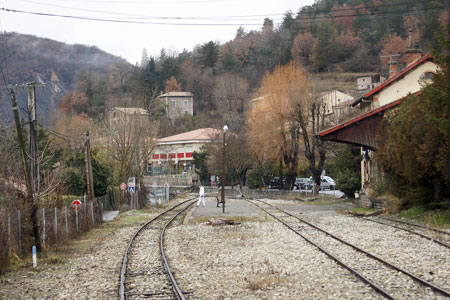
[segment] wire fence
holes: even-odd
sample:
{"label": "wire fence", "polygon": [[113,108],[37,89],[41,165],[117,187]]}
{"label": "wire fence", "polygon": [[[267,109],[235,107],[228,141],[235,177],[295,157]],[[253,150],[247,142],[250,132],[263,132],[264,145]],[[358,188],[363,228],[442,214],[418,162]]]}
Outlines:
{"label": "wire fence", "polygon": [[[43,247],[55,245],[63,243],[68,240],[76,237],[92,228],[100,225],[102,221],[102,203],[97,199],[92,202],[84,201],[80,201],[81,205],[77,207],[67,206],[58,207],[49,205],[42,205],[38,206],[36,217],[39,229],[40,242]],[[31,253],[34,244],[33,233],[33,227],[31,221],[31,206],[23,206],[16,209],[0,209],[0,274],[2,266],[5,266],[10,257],[17,256],[25,256]]]}

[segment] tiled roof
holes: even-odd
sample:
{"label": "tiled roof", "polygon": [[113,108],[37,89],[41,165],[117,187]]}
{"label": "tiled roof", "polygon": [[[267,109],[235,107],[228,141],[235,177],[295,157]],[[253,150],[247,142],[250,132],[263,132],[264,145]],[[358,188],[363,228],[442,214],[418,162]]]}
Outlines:
{"label": "tiled roof", "polygon": [[212,139],[222,133],[222,131],[217,129],[211,128],[203,128],[195,130],[175,135],[159,139],[158,143],[176,142],[187,141],[208,141]]}
{"label": "tiled roof", "polygon": [[191,97],[194,95],[190,92],[170,92],[163,94],[159,96],[160,98],[165,97]]}
{"label": "tiled roof", "polygon": [[350,99],[335,105],[335,107],[345,106],[349,106],[353,103],[354,99],[352,99],[354,98]]}
{"label": "tiled roof", "polygon": [[[332,133],[342,129],[359,122],[372,116],[382,112],[398,105],[406,99],[408,97],[404,97],[395,101],[379,107],[354,118],[337,125],[333,127],[320,132],[319,136],[322,138]],[[423,92],[419,91],[414,94],[415,95],[419,95]]]}
{"label": "tiled roof", "polygon": [[408,66],[395,75],[384,82],[364,95],[364,98],[367,98],[386,87],[412,70],[417,67],[417,66],[430,59],[432,59],[431,54],[429,53]]}
{"label": "tiled roof", "polygon": [[148,114],[148,111],[146,109],[135,107],[113,107],[112,110],[115,110],[123,112],[127,114],[140,114],[144,115]]}
{"label": "tiled roof", "polygon": [[403,69],[398,73],[384,82],[380,85],[376,87],[357,99],[353,101],[352,106],[355,106],[359,104],[363,99],[367,99],[376,93],[393,83],[397,80],[402,78],[404,76],[409,72],[414,69],[419,65],[423,63],[428,60],[433,60],[430,53],[428,53],[428,54],[422,57],[405,68]]}

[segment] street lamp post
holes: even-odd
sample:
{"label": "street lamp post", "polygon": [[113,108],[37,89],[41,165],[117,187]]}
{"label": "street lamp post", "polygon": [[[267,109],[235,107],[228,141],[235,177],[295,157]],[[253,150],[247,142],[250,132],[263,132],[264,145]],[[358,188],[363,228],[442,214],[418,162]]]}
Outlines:
{"label": "street lamp post", "polygon": [[223,128],[223,146],[222,169],[222,176],[221,180],[222,186],[221,194],[222,210],[224,214],[225,212],[225,195],[224,191],[225,185],[225,148],[226,142],[225,144],[226,131],[228,130],[228,126],[226,124]]}

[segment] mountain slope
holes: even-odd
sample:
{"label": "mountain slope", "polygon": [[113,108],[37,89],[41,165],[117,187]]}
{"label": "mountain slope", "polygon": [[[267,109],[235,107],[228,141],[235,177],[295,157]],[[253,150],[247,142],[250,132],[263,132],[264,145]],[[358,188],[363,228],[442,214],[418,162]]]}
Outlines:
{"label": "mountain slope", "polygon": [[[128,64],[124,59],[107,53],[94,46],[76,45],[70,45],[49,39],[16,33],[4,32],[0,44],[0,63],[5,76],[6,84],[15,86],[17,99],[22,110],[26,107],[27,95],[25,84],[30,82],[41,83],[36,89],[38,118],[46,120],[52,110],[58,103],[60,97],[66,92],[74,90],[77,77],[79,73],[88,71],[94,76],[107,74],[109,67],[115,64]],[[0,120],[10,121],[12,117],[9,92],[4,83],[0,84]]]}

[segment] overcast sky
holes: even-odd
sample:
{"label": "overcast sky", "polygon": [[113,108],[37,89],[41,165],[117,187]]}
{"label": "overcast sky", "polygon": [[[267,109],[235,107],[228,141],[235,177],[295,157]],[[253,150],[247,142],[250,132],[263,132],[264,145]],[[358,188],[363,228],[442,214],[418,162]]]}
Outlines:
{"label": "overcast sky", "polygon": [[[107,52],[123,57],[133,64],[141,61],[142,52],[145,47],[150,55],[157,56],[162,48],[171,51],[180,52],[185,48],[190,51],[197,45],[210,41],[223,43],[233,39],[240,24],[247,30],[259,30],[266,16],[274,20],[275,25],[281,22],[285,12],[290,11],[296,14],[301,7],[313,4],[315,0],[125,0],[0,0],[0,9],[23,11],[17,12],[0,10],[0,31],[11,31],[45,37],[72,44],[94,45]],[[70,18],[73,17],[92,18],[113,20],[107,22]],[[67,17],[45,16],[35,14],[63,15]]]}

